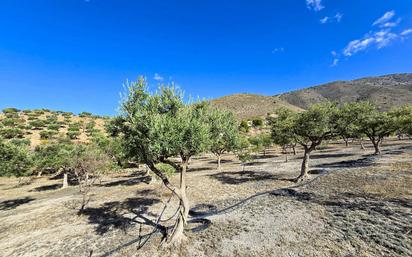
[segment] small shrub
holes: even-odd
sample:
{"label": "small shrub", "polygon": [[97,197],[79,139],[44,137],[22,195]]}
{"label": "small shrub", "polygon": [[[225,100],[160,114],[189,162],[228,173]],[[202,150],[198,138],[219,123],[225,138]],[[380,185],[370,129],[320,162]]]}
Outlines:
{"label": "small shrub", "polygon": [[73,139],[71,140],[75,139],[79,139],[78,138],[80,134],[80,132],[78,131],[68,131],[67,134],[68,138]]}
{"label": "small shrub", "polygon": [[5,114],[12,113],[18,113],[19,111],[19,109],[13,108],[6,108],[1,111]]}
{"label": "small shrub", "polygon": [[29,121],[29,125],[33,128],[31,129],[41,129],[45,126],[45,122],[42,120],[34,120],[30,122]]}
{"label": "small shrub", "polygon": [[91,117],[92,115],[92,113],[88,112],[81,112],[79,115],[79,117],[84,117],[82,118],[87,117]]}
{"label": "small shrub", "polygon": [[57,136],[57,132],[56,131],[48,130],[44,130],[46,131],[41,131],[40,134],[40,138],[43,139],[52,139],[56,134]]}
{"label": "small shrub", "polygon": [[24,137],[24,133],[21,129],[15,128],[4,128],[0,130],[0,136],[1,136],[6,139],[18,138],[22,138]]}
{"label": "small shrub", "polygon": [[51,124],[46,128],[49,130],[58,131],[60,129],[60,125],[55,123]]}
{"label": "small shrub", "polygon": [[250,129],[247,121],[246,120],[242,120],[244,121],[241,121],[239,128],[239,130],[246,133],[249,132]]}

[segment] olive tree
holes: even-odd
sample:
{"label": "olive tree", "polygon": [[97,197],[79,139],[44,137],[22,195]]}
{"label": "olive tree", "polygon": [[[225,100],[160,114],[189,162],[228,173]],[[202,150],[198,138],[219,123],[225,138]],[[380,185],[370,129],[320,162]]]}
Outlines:
{"label": "olive tree", "polygon": [[295,149],[297,142],[297,136],[293,132],[293,126],[297,115],[294,115],[294,113],[288,109],[282,108],[276,111],[277,117],[270,120],[271,126],[271,136],[274,143],[282,147],[284,153],[286,157],[285,161],[288,162],[288,148],[292,148],[295,155],[296,153]]}
{"label": "olive tree", "polygon": [[[198,154],[207,149],[207,142],[210,137],[208,134],[209,130],[205,116],[205,108],[203,104],[185,105],[183,101],[183,94],[173,86],[163,86],[155,93],[149,92],[146,80],[141,77],[138,81],[127,86],[127,92],[121,104],[121,113],[114,121],[115,126],[122,134],[125,141],[125,146],[130,155],[134,155],[145,164],[161,179],[163,183],[179,200],[179,213],[175,225],[167,239],[168,243],[179,243],[184,237],[183,231],[187,221],[189,209],[189,203],[186,194],[186,169],[191,156]],[[157,164],[168,164],[175,168],[180,174],[180,187],[172,184],[164,171],[158,168]],[[180,156],[181,161],[177,164],[169,158]]]}
{"label": "olive tree", "polygon": [[[275,131],[275,139],[282,134],[276,135],[277,131],[284,132],[290,129],[290,133],[283,133],[289,140],[294,140],[304,148],[304,153],[300,175],[294,180],[297,182],[305,179],[308,175],[309,162],[311,153],[324,141],[333,138],[336,134],[337,131],[336,126],[339,116],[338,109],[334,103],[324,103],[320,104],[312,105],[307,111],[295,114],[291,113],[277,116],[272,125],[272,132]],[[279,129],[275,127],[279,125]]]}
{"label": "olive tree", "polygon": [[56,174],[58,175],[63,174],[63,179],[62,188],[68,187],[68,177],[69,173],[73,170],[74,160],[73,158],[76,147],[82,147],[79,145],[77,146],[73,144],[64,142],[57,142],[44,145],[40,145],[35,148],[34,156],[36,169],[39,177],[45,172]]}
{"label": "olive tree", "polygon": [[229,152],[235,150],[239,139],[239,134],[238,123],[234,115],[230,112],[226,112],[218,110],[211,110],[209,116],[210,135],[211,143],[210,150],[217,158],[217,166],[218,170],[221,170],[221,157],[225,152]]}
{"label": "olive tree", "polygon": [[0,138],[0,176],[14,176],[19,177],[23,176],[30,175],[32,168],[32,156],[31,156],[27,146],[15,144],[7,142]]}
{"label": "olive tree", "polygon": [[357,127],[357,132],[364,134],[368,137],[373,145],[375,150],[374,154],[378,156],[381,152],[380,147],[383,139],[391,134],[397,130],[397,125],[395,117],[393,113],[382,112],[377,109],[376,106],[368,102],[363,102],[359,103],[360,113],[355,123]]}

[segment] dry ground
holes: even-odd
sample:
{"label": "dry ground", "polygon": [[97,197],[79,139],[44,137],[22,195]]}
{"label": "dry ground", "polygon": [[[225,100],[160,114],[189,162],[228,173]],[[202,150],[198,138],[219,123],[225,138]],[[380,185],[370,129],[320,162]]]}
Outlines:
{"label": "dry ground", "polygon": [[[16,179],[0,179],[0,256],[188,256],[395,256],[412,256],[412,141],[387,140],[384,144],[382,157],[371,157],[372,149],[361,150],[357,144],[346,147],[337,143],[323,147],[313,154],[311,162],[311,180],[297,185],[288,180],[298,174],[301,159],[300,152],[286,163],[275,148],[266,156],[259,156],[243,170],[233,156],[225,156],[222,171],[216,171],[214,159],[210,156],[204,156],[193,159],[188,174],[188,194],[193,209],[185,243],[173,252],[167,251],[158,245],[162,235],[153,223],[171,194],[159,183],[149,183],[142,171],[130,171],[104,178],[101,185],[94,187],[92,199],[83,215],[76,215],[80,197],[75,186],[64,190],[58,189],[62,180],[49,178],[36,179],[27,185],[18,185]],[[170,207],[166,209],[162,219],[166,219],[174,214],[176,203],[172,202]],[[173,176],[172,181],[177,182],[178,176]]]}

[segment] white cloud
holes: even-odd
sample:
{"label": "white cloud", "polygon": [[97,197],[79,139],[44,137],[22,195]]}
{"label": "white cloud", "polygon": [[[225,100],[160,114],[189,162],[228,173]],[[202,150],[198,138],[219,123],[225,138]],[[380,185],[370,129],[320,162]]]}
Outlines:
{"label": "white cloud", "polygon": [[330,16],[332,17],[325,16],[324,18],[320,19],[320,23],[324,24],[330,22],[335,22],[333,21],[340,22],[343,16],[343,14],[339,13],[338,13],[334,16]]}
{"label": "white cloud", "polygon": [[153,79],[157,81],[163,81],[164,79],[162,76],[157,73],[155,73]]}
{"label": "white cloud", "polygon": [[344,15],[338,12],[334,17],[338,23],[339,22],[340,22],[343,16]]}
{"label": "white cloud", "polygon": [[278,52],[283,52],[284,50],[284,48],[282,47],[278,48],[274,48],[272,51],[272,54],[274,54]]}
{"label": "white cloud", "polygon": [[336,58],[333,60],[333,64],[332,62],[331,67],[334,67],[338,65],[339,60],[340,59]]}
{"label": "white cloud", "polygon": [[323,24],[325,24],[327,21],[328,23],[329,17],[325,17],[321,19],[320,18],[320,22]]}
{"label": "white cloud", "polygon": [[372,25],[374,26],[378,25],[381,26],[386,23],[390,20],[395,16],[395,11],[393,10],[387,12],[373,23]]}
{"label": "white cloud", "polygon": [[412,29],[408,29],[401,32],[393,32],[393,28],[395,28],[401,22],[401,18],[399,18],[395,21],[390,21],[395,15],[395,11],[388,11],[371,25],[374,26],[378,26],[380,29],[377,31],[371,31],[366,34],[361,38],[352,41],[347,44],[343,51],[343,55],[348,57],[358,52],[363,51],[371,47],[376,47],[376,49],[380,49],[385,47],[389,45],[396,40],[403,39],[406,34],[412,33]]}
{"label": "white cloud", "polygon": [[338,56],[337,55],[337,52],[335,51],[331,51],[331,55],[334,57]]}
{"label": "white cloud", "polygon": [[412,29],[407,29],[403,31],[400,33],[401,36],[405,36],[411,33],[412,33]]}
{"label": "white cloud", "polygon": [[306,0],[306,4],[309,9],[311,9],[315,11],[319,11],[323,9],[324,7],[321,2],[323,0]]}

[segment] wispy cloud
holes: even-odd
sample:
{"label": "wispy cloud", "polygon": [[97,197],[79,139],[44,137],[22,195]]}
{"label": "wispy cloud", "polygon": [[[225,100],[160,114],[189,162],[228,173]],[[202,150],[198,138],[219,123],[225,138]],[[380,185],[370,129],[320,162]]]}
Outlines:
{"label": "wispy cloud", "polygon": [[375,21],[372,25],[375,26],[381,26],[390,20],[395,16],[395,12],[396,11],[392,10],[385,13],[385,14]]}
{"label": "wispy cloud", "polygon": [[325,7],[322,4],[322,0],[306,0],[306,4],[309,10],[310,9],[315,11],[319,11],[323,9]]}
{"label": "wispy cloud", "polygon": [[164,79],[162,76],[157,73],[155,73],[153,79],[157,81],[163,81]]}
{"label": "wispy cloud", "polygon": [[371,31],[365,34],[361,39],[357,39],[350,42],[346,46],[343,51],[343,56],[351,56],[356,53],[367,49],[374,46],[378,49],[384,48],[389,45],[394,41],[402,38],[412,32],[412,28],[410,32],[406,30],[402,32],[398,33],[393,31],[393,28],[397,27],[402,19],[399,18],[394,21],[392,20],[395,16],[395,11],[392,10],[387,12],[373,23],[372,26],[378,26],[379,30],[375,31]]}
{"label": "wispy cloud", "polygon": [[348,57],[352,56],[357,53],[361,52],[373,47],[377,49],[381,49],[388,46],[393,42],[397,40],[402,40],[406,38],[412,32],[412,28],[406,29],[401,32],[394,31],[401,21],[401,18],[395,19],[395,11],[388,11],[382,16],[380,18],[373,22],[372,27],[378,27],[368,32],[362,37],[358,39],[353,40],[348,43],[341,52],[332,51],[331,53],[333,57],[333,62],[331,66],[333,67],[337,65],[341,56]]}
{"label": "wispy cloud", "polygon": [[334,67],[338,65],[339,59],[338,58],[334,58],[334,59],[331,65],[329,66]]}
{"label": "wispy cloud", "polygon": [[284,48],[282,47],[278,48],[274,48],[272,51],[272,54],[278,53],[279,52],[283,52],[284,50]]}
{"label": "wispy cloud", "polygon": [[338,13],[335,15],[330,17],[326,16],[324,18],[320,19],[320,23],[325,24],[331,22],[340,22],[342,20],[343,14],[339,13]]}
{"label": "wispy cloud", "polygon": [[406,36],[411,33],[412,33],[412,29],[406,29],[399,34],[402,36]]}

